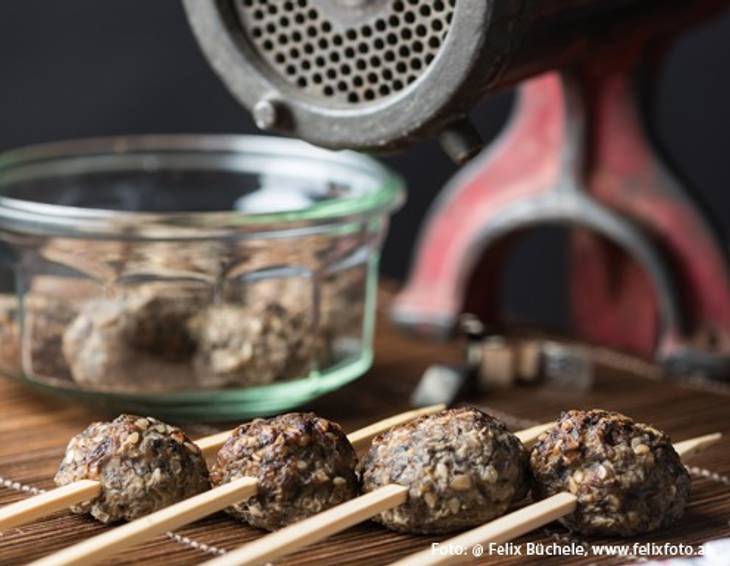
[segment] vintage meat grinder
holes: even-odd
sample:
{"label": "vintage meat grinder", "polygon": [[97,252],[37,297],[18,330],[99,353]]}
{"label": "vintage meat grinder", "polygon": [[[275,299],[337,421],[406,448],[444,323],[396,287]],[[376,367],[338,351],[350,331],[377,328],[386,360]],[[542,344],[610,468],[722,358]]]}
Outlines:
{"label": "vintage meat grinder", "polygon": [[[462,311],[473,312],[490,325],[499,321],[500,272],[511,242],[524,231],[545,223],[571,226],[571,283],[572,323],[577,338],[658,359],[671,371],[724,377],[730,373],[730,274],[722,239],[689,190],[678,180],[654,147],[642,112],[652,93],[652,71],[673,36],[720,11],[729,2],[716,0],[184,0],[189,19],[207,58],[236,98],[252,111],[258,127],[292,135],[323,146],[381,152],[400,149],[417,140],[438,136],[446,153],[464,166],[444,190],[423,230],[409,282],[394,304],[393,317],[398,323],[420,333],[441,336],[451,334]],[[506,131],[485,151],[466,115],[485,95],[521,82],[519,99]]]}

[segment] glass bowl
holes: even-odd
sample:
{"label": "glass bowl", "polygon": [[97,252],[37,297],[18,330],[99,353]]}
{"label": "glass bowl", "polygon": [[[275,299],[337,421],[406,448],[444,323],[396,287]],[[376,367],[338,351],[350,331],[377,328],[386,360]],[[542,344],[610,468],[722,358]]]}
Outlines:
{"label": "glass bowl", "polygon": [[0,371],[41,389],[130,411],[181,420],[227,420],[281,412],[335,389],[363,374],[371,365],[379,253],[391,212],[403,201],[402,182],[378,162],[358,154],[320,150],[297,141],[266,137],[181,135],[96,139],[49,144],[13,151],[0,156],[0,318]]}

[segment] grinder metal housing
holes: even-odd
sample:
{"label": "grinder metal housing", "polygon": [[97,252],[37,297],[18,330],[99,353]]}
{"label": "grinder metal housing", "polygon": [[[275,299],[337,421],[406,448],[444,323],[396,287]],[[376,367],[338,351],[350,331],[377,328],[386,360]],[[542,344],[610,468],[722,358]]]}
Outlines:
{"label": "grinder metal housing", "polygon": [[725,8],[725,0],[320,0],[184,0],[191,25],[210,62],[236,98],[252,111],[258,125],[332,148],[391,151],[421,139],[439,136],[447,153],[461,163],[480,151],[480,139],[465,118],[472,107],[489,93],[548,71],[524,84],[512,121],[501,138],[457,175],[435,207],[424,230],[410,280],[395,307],[394,318],[402,324],[425,333],[446,334],[452,330],[460,312],[469,308],[491,323],[499,318],[495,292],[505,251],[516,235],[544,222],[576,226],[572,240],[573,324],[579,337],[658,358],[676,369],[723,374],[730,349],[730,276],[725,251],[711,222],[655,151],[643,121],[642,106],[652,87],[637,90],[635,78],[638,61],[658,62],[661,49],[675,34]]}

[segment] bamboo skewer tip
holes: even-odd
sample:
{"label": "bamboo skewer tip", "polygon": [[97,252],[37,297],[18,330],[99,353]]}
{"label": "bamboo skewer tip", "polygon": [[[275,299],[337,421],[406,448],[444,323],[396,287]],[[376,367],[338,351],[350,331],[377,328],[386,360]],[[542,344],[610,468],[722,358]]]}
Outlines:
{"label": "bamboo skewer tip", "polygon": [[348,435],[348,439],[356,451],[361,450],[370,444],[373,438],[379,434],[387,431],[396,426],[406,423],[419,417],[436,413],[445,409],[447,405],[441,404],[434,405],[401,413],[376,422],[370,425],[353,432]]}
{"label": "bamboo skewer tip", "polygon": [[0,508],[0,531],[26,524],[32,521],[85,502],[98,496],[101,490],[101,486],[99,482],[91,480],[81,480],[16,502]]}
{"label": "bamboo skewer tip", "polygon": [[723,437],[722,433],[718,432],[693,438],[673,444],[676,451],[681,458],[686,458],[702,451],[721,441]]}
{"label": "bamboo skewer tip", "polygon": [[232,429],[204,437],[194,442],[200,448],[202,455],[206,458],[214,456],[222,447],[234,431],[234,429]]}
{"label": "bamboo skewer tip", "polygon": [[541,424],[516,432],[515,434],[522,443],[528,448],[535,444],[541,435],[555,426],[556,422],[550,422]]}

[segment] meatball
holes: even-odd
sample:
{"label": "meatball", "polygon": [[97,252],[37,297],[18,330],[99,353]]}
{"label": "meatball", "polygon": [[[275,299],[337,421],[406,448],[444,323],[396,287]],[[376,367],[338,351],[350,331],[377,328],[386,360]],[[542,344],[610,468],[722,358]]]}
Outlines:
{"label": "meatball", "polygon": [[[19,373],[25,365],[25,370],[37,378],[63,379],[70,380],[70,372],[62,352],[62,340],[66,327],[76,317],[76,311],[71,304],[48,296],[30,292],[23,297],[25,312],[25,330],[21,333],[20,322],[20,301],[17,295],[0,294],[0,369],[13,374]],[[24,350],[25,364],[22,360]]]}
{"label": "meatball", "polygon": [[200,290],[149,285],[128,292],[115,298],[89,301],[65,331],[63,338],[63,351],[75,382],[82,386],[96,390],[130,393],[150,393],[193,389],[196,383],[190,365],[195,350],[195,343],[186,326],[187,321],[201,306]]}
{"label": "meatball", "polygon": [[198,447],[179,429],[154,419],[130,415],[122,415],[110,422],[98,422],[92,424],[71,440],[55,477],[56,484],[60,486],[84,479],[100,481],[101,494],[93,500],[71,508],[74,513],[89,513],[104,524],[122,520],[133,520],[209,489],[208,473],[205,461]]}
{"label": "meatball", "polygon": [[358,483],[355,471],[357,459],[353,448],[338,425],[309,413],[304,414],[292,413],[269,419],[258,419],[238,427],[221,449],[211,472],[212,484],[218,485],[246,476],[258,478],[258,495],[227,509],[230,514],[262,529],[275,530],[313,515],[358,496]]}
{"label": "meatball", "polygon": [[20,307],[18,297],[13,294],[0,294],[0,370],[15,377],[22,369],[21,354],[21,334],[19,322]]}
{"label": "meatball", "polygon": [[227,303],[209,307],[190,320],[188,326],[197,343],[197,350],[194,361],[198,382],[205,387],[246,386],[267,384],[277,380],[294,377],[305,377],[311,368],[312,354],[310,335],[311,329],[305,318],[277,303],[271,303],[256,307]]}
{"label": "meatball", "polygon": [[71,380],[70,371],[62,352],[63,337],[67,327],[77,315],[77,311],[67,302],[36,294],[30,294],[25,297],[26,314],[25,318],[26,360],[24,365],[26,370],[31,372],[37,377]]}
{"label": "meatball", "polygon": [[670,525],[682,515],[689,496],[690,478],[667,435],[645,424],[637,423],[622,414],[600,410],[581,411],[575,410],[563,413],[556,426],[543,434],[531,452],[531,466],[536,482],[536,494],[541,498],[568,491],[578,498],[576,512],[560,520],[567,527],[582,534],[632,536]]}
{"label": "meatball", "polygon": [[474,408],[463,408],[444,411],[408,422],[376,437],[361,465],[363,491],[369,492],[388,484],[399,484],[409,488],[407,503],[379,514],[374,520],[393,530],[419,534],[439,534],[478,525],[504,513],[512,504],[523,499],[529,490],[528,453],[519,440],[498,420]]}

